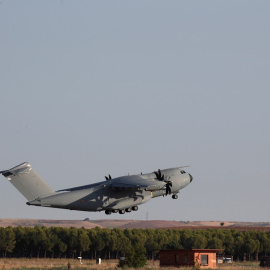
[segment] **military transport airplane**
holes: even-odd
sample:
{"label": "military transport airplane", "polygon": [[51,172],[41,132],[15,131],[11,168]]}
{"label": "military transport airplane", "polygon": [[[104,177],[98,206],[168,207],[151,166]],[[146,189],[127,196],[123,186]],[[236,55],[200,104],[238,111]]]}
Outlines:
{"label": "military transport airplane", "polygon": [[182,167],[159,170],[152,173],[126,176],[112,178],[111,175],[105,177],[105,181],[92,184],[55,191],[34,171],[29,163],[25,162],[11,169],[0,172],[4,176],[9,180],[28,201],[26,205],[49,207],[85,211],[104,211],[107,215],[118,212],[123,215],[126,212],[137,211],[139,205],[144,203],[155,197],[167,195],[172,195],[172,199],[178,199],[177,193],[182,189],[192,182],[193,178],[190,174],[185,172]]}

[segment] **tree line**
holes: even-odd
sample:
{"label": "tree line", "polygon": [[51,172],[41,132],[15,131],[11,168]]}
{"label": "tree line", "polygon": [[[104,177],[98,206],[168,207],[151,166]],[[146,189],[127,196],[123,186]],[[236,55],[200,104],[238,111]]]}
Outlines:
{"label": "tree line", "polygon": [[34,257],[71,258],[75,258],[81,256],[86,259],[94,259],[98,257],[105,259],[114,259],[125,255],[125,251],[140,248],[145,254],[148,259],[156,259],[160,249],[224,249],[224,254],[233,256],[235,260],[252,260],[261,255],[266,255],[270,253],[270,233],[261,231],[241,231],[234,229],[212,229],[202,230],[198,229],[194,230],[185,229],[181,230],[165,229],[116,229],[101,228],[97,227],[93,229],[78,228],[46,227],[8,227],[4,228],[0,226],[0,257],[26,257],[30,258]]}

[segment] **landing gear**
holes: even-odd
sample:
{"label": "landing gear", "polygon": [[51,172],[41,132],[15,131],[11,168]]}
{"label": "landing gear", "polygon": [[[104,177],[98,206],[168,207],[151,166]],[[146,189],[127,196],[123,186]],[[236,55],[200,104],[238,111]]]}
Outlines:
{"label": "landing gear", "polygon": [[177,194],[173,194],[172,197],[173,199],[177,199],[178,197],[178,195]]}
{"label": "landing gear", "polygon": [[136,211],[138,210],[138,206],[132,206],[134,207],[130,207],[125,209],[112,209],[108,210],[110,209],[105,210],[105,214],[108,215],[110,215],[112,213],[118,213],[119,211],[119,214],[123,214],[133,212],[131,211]]}

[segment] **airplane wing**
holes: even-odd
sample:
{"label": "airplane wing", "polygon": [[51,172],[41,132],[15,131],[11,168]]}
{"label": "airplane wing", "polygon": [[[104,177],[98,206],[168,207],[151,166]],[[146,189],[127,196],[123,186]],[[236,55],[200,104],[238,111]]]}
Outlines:
{"label": "airplane wing", "polygon": [[163,188],[165,184],[163,181],[160,181],[152,179],[146,179],[139,175],[135,175],[131,176],[125,176],[119,177],[112,179],[110,184],[106,181],[98,183],[82,186],[65,189],[55,191],[57,192],[68,191],[74,191],[86,189],[105,185],[105,184],[110,186],[113,190],[128,189],[145,189],[150,191],[159,190]]}
{"label": "airplane wing", "polygon": [[115,189],[121,189],[125,188],[132,189],[145,189],[151,191],[158,190],[164,187],[164,183],[163,181],[159,181],[152,179],[146,179],[139,175],[135,175],[133,176],[125,176],[113,179],[112,182],[111,187]]}
{"label": "airplane wing", "polygon": [[70,188],[59,190],[55,191],[57,192],[70,191],[74,191],[86,189],[92,188],[100,185],[96,183],[94,184],[92,184],[81,186]]}

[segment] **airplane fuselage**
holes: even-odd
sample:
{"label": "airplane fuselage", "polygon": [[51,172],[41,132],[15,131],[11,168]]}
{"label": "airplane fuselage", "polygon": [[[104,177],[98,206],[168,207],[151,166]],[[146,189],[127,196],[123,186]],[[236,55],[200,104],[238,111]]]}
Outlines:
{"label": "airplane fuselage", "polygon": [[4,176],[17,188],[28,201],[28,205],[68,209],[72,210],[89,211],[103,211],[107,214],[119,212],[121,214],[138,210],[138,205],[142,204],[153,198],[172,194],[172,199],[177,199],[177,193],[192,181],[192,176],[181,169],[182,167],[160,170],[156,171],[152,173],[135,175],[118,177],[112,179],[110,175],[104,181],[88,185],[55,191],[34,171],[29,163],[23,163],[9,170],[0,172]]}
{"label": "airplane fuselage", "polygon": [[[131,189],[126,187],[118,188],[112,187],[112,183],[123,180],[128,183],[130,178],[134,176],[123,176],[93,184],[88,188],[79,187],[74,190],[69,190],[57,192],[51,195],[28,202],[29,205],[43,206],[46,207],[61,208],[73,210],[88,211],[97,211],[108,210],[110,211],[124,209],[128,209],[144,203],[153,198],[166,195],[165,187],[158,189]],[[182,189],[188,185],[191,181],[191,176],[187,173],[181,173],[181,169],[169,169],[161,171],[172,181],[171,193],[175,195]],[[155,180],[156,176],[153,172],[148,174],[144,174],[138,175],[140,178],[150,180]]]}

